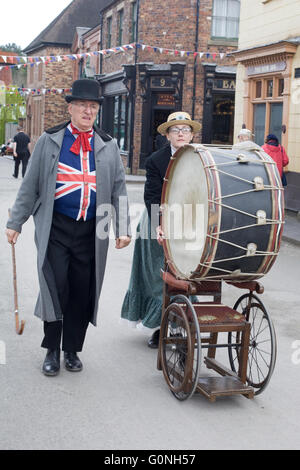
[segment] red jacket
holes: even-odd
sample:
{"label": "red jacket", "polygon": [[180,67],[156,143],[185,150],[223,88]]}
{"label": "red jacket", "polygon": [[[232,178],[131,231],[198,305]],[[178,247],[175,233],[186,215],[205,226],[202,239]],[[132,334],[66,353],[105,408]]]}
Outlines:
{"label": "red jacket", "polygon": [[289,164],[289,159],[285,151],[285,150],[280,144],[277,146],[267,144],[263,144],[262,148],[276,163],[281,177],[283,172],[283,167],[284,167]]}

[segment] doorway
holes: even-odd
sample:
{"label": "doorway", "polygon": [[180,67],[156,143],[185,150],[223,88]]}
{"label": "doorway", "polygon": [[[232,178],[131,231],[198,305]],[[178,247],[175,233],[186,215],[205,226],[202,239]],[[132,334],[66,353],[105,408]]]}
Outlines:
{"label": "doorway", "polygon": [[167,139],[163,136],[157,132],[157,127],[164,122],[166,122],[168,117],[173,111],[173,109],[155,109],[155,107],[152,111],[152,123],[151,136],[152,136],[151,143],[151,147],[152,151],[151,153],[157,150],[162,147],[167,143]]}
{"label": "doorway", "polygon": [[234,95],[230,96],[232,94],[225,94],[213,93],[213,108],[212,131],[212,136],[211,143],[214,144],[225,145],[223,144],[229,145],[233,143],[234,121]]}

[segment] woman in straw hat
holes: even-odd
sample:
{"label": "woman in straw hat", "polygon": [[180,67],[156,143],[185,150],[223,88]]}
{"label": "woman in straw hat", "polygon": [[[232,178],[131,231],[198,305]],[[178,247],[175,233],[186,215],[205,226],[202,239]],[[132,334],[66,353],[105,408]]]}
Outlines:
{"label": "woman in straw hat", "polygon": [[160,125],[157,129],[159,133],[167,138],[167,145],[150,155],[146,162],[146,180],[144,192],[144,199],[146,207],[137,228],[137,235],[135,243],[131,274],[129,286],[123,302],[121,317],[129,322],[131,326],[153,333],[147,345],[152,348],[158,347],[162,307],[163,284],[160,275],[160,270],[164,265],[164,255],[162,246],[157,241],[160,237],[159,208],[161,201],[161,196],[164,177],[171,157],[179,148],[191,142],[195,133],[199,131],[201,126],[198,122],[192,120],[188,113],[180,111],[169,115],[168,120]]}

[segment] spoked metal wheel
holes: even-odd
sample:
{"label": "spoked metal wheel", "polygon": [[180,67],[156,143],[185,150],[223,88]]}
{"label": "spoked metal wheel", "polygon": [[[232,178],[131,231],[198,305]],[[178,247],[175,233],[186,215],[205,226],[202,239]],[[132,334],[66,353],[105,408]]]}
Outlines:
{"label": "spoked metal wheel", "polygon": [[160,331],[161,339],[161,363],[165,379],[171,391],[178,400],[185,400],[191,397],[195,391],[198,381],[200,369],[201,346],[199,324],[193,307],[188,298],[179,295],[172,299],[172,303],[168,306],[163,317]]}
{"label": "spoked metal wheel", "polygon": [[[257,296],[253,294],[245,294],[239,298],[233,309],[243,314],[251,325],[250,340],[248,357],[247,376],[248,385],[252,386],[255,390],[255,395],[260,394],[268,384],[273,373],[276,361],[277,351],[276,336],[273,324],[263,304]],[[239,368],[239,347],[229,347],[228,351],[230,363],[232,370],[237,373]],[[240,342],[240,332],[235,333],[229,333],[228,340],[229,344],[235,344]]]}

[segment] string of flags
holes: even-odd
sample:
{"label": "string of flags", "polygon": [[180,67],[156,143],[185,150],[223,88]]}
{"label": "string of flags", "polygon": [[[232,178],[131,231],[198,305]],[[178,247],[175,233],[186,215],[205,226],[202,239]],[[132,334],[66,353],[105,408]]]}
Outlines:
{"label": "string of flags", "polygon": [[23,88],[14,86],[10,86],[2,85],[4,86],[0,86],[0,93],[3,92],[10,95],[17,95],[19,94],[25,96],[31,94],[37,95],[54,94],[59,94],[68,93],[72,91],[72,89],[70,88]]}
{"label": "string of flags", "polygon": [[0,104],[0,110],[3,106],[3,108],[16,108],[21,106],[25,106],[27,104],[24,102],[22,103],[18,103],[4,104]]}
{"label": "string of flags", "polygon": [[136,49],[141,49],[144,51],[149,51],[164,54],[183,57],[196,57],[208,59],[210,58],[214,59],[218,56],[222,60],[227,54],[226,52],[196,51],[189,51],[165,48],[137,43],[134,43],[107,49],[92,52],[88,52],[77,54],[51,55],[47,56],[12,56],[0,55],[0,61],[6,65],[0,65],[0,70],[12,68],[31,67],[41,64],[45,64],[46,65],[50,63],[84,59],[89,57],[102,55],[105,56],[115,53],[127,52]]}

